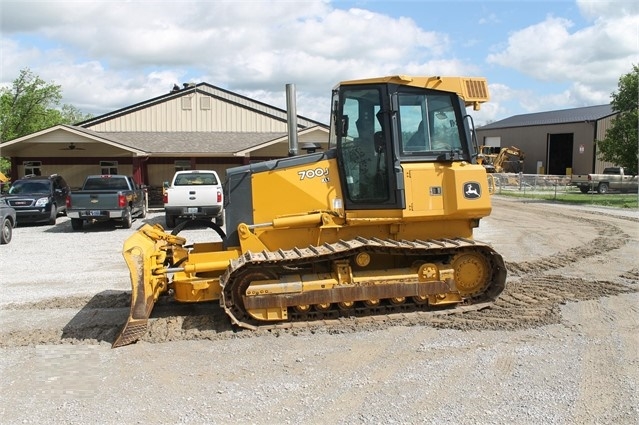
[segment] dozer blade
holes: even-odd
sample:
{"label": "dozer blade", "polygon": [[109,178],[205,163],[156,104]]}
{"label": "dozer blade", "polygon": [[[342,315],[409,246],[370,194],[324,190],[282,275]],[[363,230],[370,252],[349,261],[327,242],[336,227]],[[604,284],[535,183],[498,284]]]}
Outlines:
{"label": "dozer blade", "polygon": [[112,348],[116,348],[122,346],[128,345],[133,343],[140,339],[146,332],[148,319],[138,320],[129,318],[120,332],[118,336],[112,345]]}
{"label": "dozer blade", "polygon": [[[144,280],[144,260],[141,255],[135,255],[130,251],[125,251],[124,255],[130,270],[131,274],[132,289],[130,311],[127,321],[113,343],[112,348],[123,346],[135,342],[146,333],[148,319],[154,305],[154,301],[152,297],[146,294]],[[137,250],[137,247],[132,250]]]}
{"label": "dozer blade", "polygon": [[160,294],[166,290],[167,286],[165,274],[153,275],[153,268],[162,268],[166,253],[160,248],[166,244],[166,235],[161,227],[153,227],[146,225],[125,241],[123,253],[129,269],[132,286],[130,312],[127,321],[113,343],[112,348],[128,345],[135,342],[146,333],[148,319],[155,303]]}

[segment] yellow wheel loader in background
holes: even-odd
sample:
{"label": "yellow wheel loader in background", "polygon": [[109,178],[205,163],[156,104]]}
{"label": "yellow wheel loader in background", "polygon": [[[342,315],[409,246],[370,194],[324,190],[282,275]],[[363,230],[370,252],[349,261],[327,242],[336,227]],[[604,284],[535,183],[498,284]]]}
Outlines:
{"label": "yellow wheel loader in background", "polygon": [[9,177],[4,174],[5,173],[0,172],[0,189],[4,189],[4,185],[5,183],[9,183],[10,179]]}
{"label": "yellow wheel loader in background", "polygon": [[482,164],[489,173],[518,173],[523,172],[523,162],[525,158],[524,152],[520,149],[514,146],[499,148],[500,147],[480,146],[479,149],[478,163]]}
{"label": "yellow wheel loader in background", "polygon": [[[170,235],[159,225],[142,227],[125,242],[123,254],[130,270],[132,285],[131,312],[126,324],[113,343],[114,347],[130,344],[144,335],[154,303],[164,294],[185,303],[218,301],[234,325],[249,329],[283,327],[291,322],[451,307],[487,306],[505,289],[506,271],[502,257],[485,244],[473,240],[473,229],[492,211],[486,169],[476,161],[477,146],[471,138],[472,120],[465,110],[469,105],[477,109],[488,99],[487,83],[483,78],[394,76],[342,82],[333,90],[329,150],[227,169],[225,218],[228,234],[213,222],[207,224],[223,238],[221,242],[187,244],[177,228]],[[296,132],[289,129],[291,152],[297,152]]]}

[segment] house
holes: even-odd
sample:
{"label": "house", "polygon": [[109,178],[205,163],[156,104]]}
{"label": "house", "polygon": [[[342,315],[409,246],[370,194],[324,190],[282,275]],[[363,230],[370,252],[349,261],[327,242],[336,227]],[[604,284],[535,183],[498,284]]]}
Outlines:
{"label": "house", "polygon": [[478,144],[499,147],[516,146],[525,153],[523,173],[528,174],[541,174],[564,175],[600,172],[607,166],[613,165],[599,160],[596,141],[605,139],[605,134],[616,114],[610,104],[519,115],[514,116],[476,128]]}
{"label": "house", "polygon": [[[11,159],[12,180],[30,174],[47,175],[57,173],[63,175],[71,187],[79,187],[88,174],[131,174],[137,182],[150,186],[150,201],[157,204],[163,182],[170,180],[175,171],[186,169],[214,169],[223,177],[227,168],[275,158],[287,157],[289,151],[287,111],[277,108],[206,83],[177,85],[169,93],[72,125],[59,125],[0,144],[0,155]],[[302,149],[307,142],[326,149],[328,141],[328,127],[322,123],[297,116],[298,145]]]}

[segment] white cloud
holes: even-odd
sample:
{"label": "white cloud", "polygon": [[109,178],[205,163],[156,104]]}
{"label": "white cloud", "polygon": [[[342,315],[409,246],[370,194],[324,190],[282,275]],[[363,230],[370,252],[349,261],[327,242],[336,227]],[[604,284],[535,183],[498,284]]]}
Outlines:
{"label": "white cloud", "polygon": [[[567,107],[608,103],[619,77],[629,72],[633,63],[638,60],[637,37],[639,26],[639,8],[635,2],[599,2],[579,1],[578,3],[584,16],[593,19],[591,26],[574,30],[575,24],[567,19],[549,16],[544,21],[515,32],[510,35],[506,46],[502,51],[488,55],[487,62],[511,68],[540,82],[564,83],[569,85],[565,92],[532,101],[538,108],[549,109],[555,104]],[[529,109],[532,103],[529,97],[521,105]]]}
{"label": "white cloud", "polygon": [[[27,2],[3,2],[3,44],[12,44],[11,51],[23,58],[1,63],[2,84],[10,83],[26,62],[42,79],[55,81],[63,87],[64,101],[98,114],[161,94],[184,81],[202,81],[238,92],[265,91],[263,101],[280,96],[286,83],[301,82],[307,93],[309,104],[308,116],[318,119],[318,112],[309,110],[322,99],[329,99],[331,87],[340,80],[396,73],[422,72],[436,65],[452,71],[465,67],[456,61],[441,59],[450,45],[447,35],[422,29],[412,19],[391,17],[362,9],[336,9],[327,1],[281,2],[115,2],[108,1],[38,2],[38,14],[25,12]],[[297,112],[304,113],[304,107],[301,101]],[[324,112],[323,122],[328,120],[328,112]]]}
{"label": "white cloud", "polygon": [[576,0],[579,9],[586,18],[594,20],[601,18],[607,20],[612,20],[616,18],[635,15],[639,15],[639,3],[634,0],[580,0]]}
{"label": "white cloud", "polygon": [[[465,49],[480,51],[484,46],[473,39],[461,40],[457,46],[452,35],[419,26],[412,18],[393,17],[361,8],[343,9],[340,3],[320,0],[298,1],[114,1],[92,0],[58,1],[0,0],[2,8],[0,25],[1,37],[0,85],[8,85],[27,66],[43,79],[62,86],[65,103],[73,104],[85,112],[100,114],[161,95],[182,82],[207,82],[283,108],[285,104],[284,85],[293,82],[298,86],[298,113],[325,123],[328,118],[330,89],[341,80],[393,74],[432,75],[487,75],[481,63],[461,52]],[[577,6],[589,24],[583,28],[563,17],[549,16],[542,22],[514,32],[503,42],[503,47],[486,58],[491,67],[512,69],[514,76],[556,88],[556,93],[546,94],[532,93],[531,87],[520,88],[512,77],[513,88],[507,88],[500,79],[489,78],[494,96],[477,114],[478,119],[490,120],[535,107],[545,109],[605,103],[621,75],[629,71],[632,63],[637,63],[638,6],[633,2],[578,1]],[[483,22],[502,28],[504,20],[490,9],[490,3],[482,9]],[[425,13],[429,7],[417,7],[411,11]]]}

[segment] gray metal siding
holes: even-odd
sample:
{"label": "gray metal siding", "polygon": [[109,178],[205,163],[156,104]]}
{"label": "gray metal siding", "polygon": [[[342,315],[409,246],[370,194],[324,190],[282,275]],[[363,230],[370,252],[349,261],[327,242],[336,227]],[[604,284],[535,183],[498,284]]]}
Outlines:
{"label": "gray metal siding", "polygon": [[[606,132],[608,131],[617,115],[606,117],[597,121],[597,129],[595,137],[597,141],[605,139]],[[603,173],[604,168],[618,165],[609,162],[605,162],[599,159],[598,146],[596,156],[594,163],[594,168],[591,172],[598,173]]]}
{"label": "gray metal siding", "polygon": [[526,156],[524,163],[524,173],[537,173],[536,167],[537,161],[541,161],[547,171],[547,143],[549,135],[554,134],[569,133],[573,134],[572,170],[573,174],[583,174],[602,171],[605,167],[615,165],[600,160],[596,151],[596,140],[602,140],[615,117],[610,105],[588,107],[521,115],[508,118],[477,129],[477,136],[480,144],[488,137],[501,137],[501,147],[510,146],[516,146],[523,150]]}
{"label": "gray metal siding", "polygon": [[[539,160],[547,171],[547,148],[549,134],[573,133],[573,173],[591,169],[594,155],[594,145],[593,141],[594,133],[593,123],[580,123],[578,124],[566,124],[497,129],[489,130],[481,129],[477,130],[478,139],[481,144],[486,137],[501,137],[501,147],[515,146],[521,149],[525,153],[524,166],[524,174],[537,174],[537,163]],[[580,144],[584,144],[584,153],[580,155],[578,151]]]}

